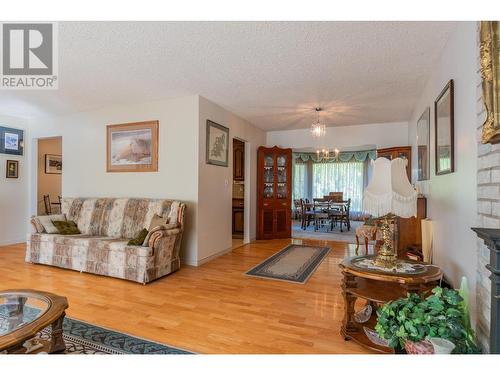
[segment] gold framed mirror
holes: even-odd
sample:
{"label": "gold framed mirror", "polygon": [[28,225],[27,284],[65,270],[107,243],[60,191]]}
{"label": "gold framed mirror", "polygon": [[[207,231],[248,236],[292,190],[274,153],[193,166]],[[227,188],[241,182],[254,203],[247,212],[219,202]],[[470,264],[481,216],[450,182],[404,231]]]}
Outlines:
{"label": "gold framed mirror", "polygon": [[500,143],[500,46],[499,21],[481,21],[480,26],[480,68],[482,76],[482,82],[483,98],[486,111],[486,118],[483,126],[482,139],[482,143]]}

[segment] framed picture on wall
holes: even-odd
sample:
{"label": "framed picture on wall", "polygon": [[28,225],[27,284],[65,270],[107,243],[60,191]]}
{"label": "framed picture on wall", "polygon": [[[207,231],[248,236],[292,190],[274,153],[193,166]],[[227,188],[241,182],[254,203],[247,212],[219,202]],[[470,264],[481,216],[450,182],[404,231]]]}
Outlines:
{"label": "framed picture on wall", "polygon": [[0,126],[0,153],[12,155],[23,155],[24,141],[24,134],[23,130],[5,127]]}
{"label": "framed picture on wall", "polygon": [[429,176],[430,172],[430,109],[431,108],[427,107],[420,117],[417,123],[417,149],[418,173],[417,180],[420,181],[427,180],[431,177]]}
{"label": "framed picture on wall", "polygon": [[107,172],[154,172],[158,171],[158,142],[159,122],[155,120],[142,122],[111,125],[107,125]]}
{"label": "framed picture on wall", "polygon": [[228,167],[229,136],[229,129],[221,125],[211,121],[207,119],[206,128],[206,163],[221,166]]}
{"label": "framed picture on wall", "polygon": [[454,89],[453,80],[450,80],[438,97],[434,103],[435,129],[435,165],[436,175],[442,175],[454,172]]}
{"label": "framed picture on wall", "polygon": [[6,178],[8,178],[17,179],[19,176],[19,162],[15,160],[7,160],[6,163]]}
{"label": "framed picture on wall", "polygon": [[45,173],[48,174],[62,174],[62,156],[60,155],[49,154],[45,154]]}

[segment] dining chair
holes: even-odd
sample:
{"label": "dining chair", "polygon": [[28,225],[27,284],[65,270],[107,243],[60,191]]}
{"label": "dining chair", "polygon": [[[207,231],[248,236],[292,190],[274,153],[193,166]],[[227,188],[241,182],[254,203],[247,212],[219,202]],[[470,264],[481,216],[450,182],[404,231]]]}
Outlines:
{"label": "dining chair", "polygon": [[306,230],[307,228],[310,224],[311,220],[315,223],[315,215],[316,213],[314,209],[314,205],[303,200],[302,201],[302,214],[301,229]]}
{"label": "dining chair", "polygon": [[329,195],[329,199],[334,202],[342,202],[344,200],[343,197],[343,192],[330,192]]}
{"label": "dining chair", "polygon": [[294,199],[294,216],[295,220],[301,220],[302,214],[301,209],[302,211],[302,199]]}
{"label": "dining chair", "polygon": [[45,214],[47,215],[51,215],[52,213],[51,207],[50,196],[48,195],[43,195],[43,198],[45,210]]}
{"label": "dining chair", "polygon": [[343,232],[343,225],[346,225],[348,232],[351,228],[350,217],[350,213],[351,199],[349,198],[348,200],[336,203],[343,203],[340,210],[330,210],[331,220],[331,225],[332,231],[334,226],[338,222],[340,226],[340,231]]}

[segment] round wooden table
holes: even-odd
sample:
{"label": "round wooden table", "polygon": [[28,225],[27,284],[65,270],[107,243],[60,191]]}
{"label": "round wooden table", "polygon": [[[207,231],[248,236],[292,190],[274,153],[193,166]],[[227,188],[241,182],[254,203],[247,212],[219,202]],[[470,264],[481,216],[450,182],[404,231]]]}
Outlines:
{"label": "round wooden table", "polygon": [[[341,333],[345,340],[352,340],[368,348],[381,353],[394,353],[393,349],[373,343],[365,334],[364,327],[374,329],[377,320],[376,307],[386,303],[404,297],[409,293],[425,293],[434,288],[443,275],[441,269],[437,266],[405,259],[403,262],[424,267],[421,272],[413,274],[399,273],[358,267],[355,263],[361,259],[373,259],[375,255],[358,257],[347,258],[339,265],[342,270],[343,277],[342,288],[345,311],[341,329]],[[373,307],[373,312],[369,320],[365,323],[358,323],[355,319],[355,304],[358,298],[365,300]]]}
{"label": "round wooden table", "polygon": [[5,350],[9,353],[26,353],[26,348],[22,346],[26,341],[32,338],[39,332],[51,324],[51,338],[50,342],[39,340],[43,347],[35,352],[44,351],[50,353],[63,352],[66,348],[62,334],[63,332],[62,327],[66,309],[68,308],[67,298],[50,293],[41,291],[25,289],[11,290],[0,291],[0,352]]}

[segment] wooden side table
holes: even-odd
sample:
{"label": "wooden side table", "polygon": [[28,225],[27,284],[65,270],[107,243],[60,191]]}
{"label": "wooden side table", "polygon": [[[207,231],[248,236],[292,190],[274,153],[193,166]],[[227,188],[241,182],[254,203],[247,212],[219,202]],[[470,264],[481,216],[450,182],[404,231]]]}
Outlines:
{"label": "wooden side table", "polygon": [[[364,333],[364,327],[374,329],[377,320],[376,307],[386,303],[404,297],[410,292],[417,293],[426,292],[434,288],[442,277],[442,270],[436,266],[409,260],[404,261],[425,266],[425,271],[417,274],[388,273],[376,270],[360,268],[351,262],[359,257],[345,259],[340,265],[343,274],[342,291],[345,310],[341,329],[341,333],[345,340],[352,340],[368,348],[380,353],[394,353],[394,349],[374,344]],[[365,323],[359,323],[355,321],[355,303],[359,297],[373,306],[373,312],[369,320]],[[365,256],[361,258],[370,258],[374,256]]]}
{"label": "wooden side table", "polygon": [[22,345],[28,340],[32,338],[39,332],[47,326],[51,326],[51,337],[50,342],[40,341],[44,348],[37,351],[44,351],[48,353],[55,353],[64,351],[66,347],[63,337],[63,322],[68,303],[65,297],[46,292],[26,289],[20,289],[18,290],[10,290],[0,291],[0,309],[8,315],[0,317],[0,352],[5,350],[9,353],[25,354],[26,350]]}

